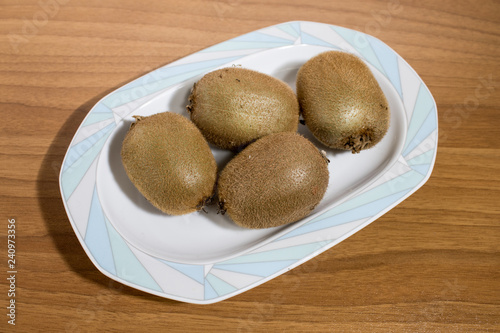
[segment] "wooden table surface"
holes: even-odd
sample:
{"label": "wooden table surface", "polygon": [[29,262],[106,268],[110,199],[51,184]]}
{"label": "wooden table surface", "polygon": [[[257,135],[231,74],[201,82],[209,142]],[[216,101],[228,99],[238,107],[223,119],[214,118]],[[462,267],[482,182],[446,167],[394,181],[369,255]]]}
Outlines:
{"label": "wooden table surface", "polygon": [[[0,134],[0,187],[2,272],[0,276],[2,298],[0,332],[13,328],[8,322],[7,239],[8,219],[16,218],[16,328],[21,331],[190,331],[411,332],[500,332],[500,152],[498,138],[500,131],[500,3],[496,1],[330,1],[236,0],[212,1],[190,0],[135,1],[3,0],[0,5],[0,105],[2,118]],[[387,43],[414,68],[432,92],[438,106],[440,138],[436,164],[430,179],[420,190],[363,230],[305,264],[247,292],[213,305],[193,305],[153,296],[110,280],[95,268],[77,240],[64,209],[59,190],[58,171],[71,138],[92,106],[103,96],[143,74],[212,45],[260,28],[293,20],[307,20],[338,25],[370,33]],[[276,290],[284,295],[276,302],[269,295]]]}

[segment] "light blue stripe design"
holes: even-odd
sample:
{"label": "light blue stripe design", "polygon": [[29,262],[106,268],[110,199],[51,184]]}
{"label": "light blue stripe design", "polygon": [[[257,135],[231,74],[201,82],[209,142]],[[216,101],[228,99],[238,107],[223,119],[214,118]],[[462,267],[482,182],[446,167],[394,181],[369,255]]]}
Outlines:
{"label": "light blue stripe design", "polygon": [[206,300],[215,298],[219,296],[213,288],[208,281],[205,280],[205,282],[204,287],[205,285],[204,292],[204,299]]}
{"label": "light blue stripe design", "polygon": [[195,71],[202,70],[208,71],[208,70],[236,60],[243,56],[233,56],[231,57],[226,57],[179,65],[169,66],[162,67],[152,72],[129,83],[118,90],[120,92],[143,86],[147,86],[148,87],[156,82],[172,77]]}
{"label": "light blue stripe design", "polygon": [[399,195],[405,191],[413,188],[421,182],[423,178],[419,173],[410,170],[407,172],[376,187],[355,197],[352,199],[332,209],[310,222],[308,224],[316,223],[324,218],[339,214],[362,206],[370,203],[376,200],[387,197],[395,193]]}
{"label": "light blue stripe design", "polygon": [[[74,145],[70,147],[67,153],[64,163],[63,170],[64,170],[74,164],[88,149],[92,148],[95,143],[100,139],[111,131],[116,125],[115,123],[111,123],[97,132],[93,134],[87,138]],[[81,131],[85,131],[85,127],[79,130]]]}
{"label": "light blue stripe design", "polygon": [[[307,224],[295,229],[279,238],[277,240],[282,240],[302,235],[324,229],[344,224],[349,223],[354,221],[346,221],[338,219],[334,217],[330,217],[324,218],[321,216]],[[333,239],[328,241],[329,242],[333,241]]]}
{"label": "light blue stripe design", "polygon": [[66,201],[68,199],[78,185],[92,163],[96,157],[100,152],[103,146],[111,132],[110,130],[106,135],[101,138],[76,161],[69,167],[64,170],[62,174],[61,181],[61,185]]}
{"label": "light blue stripe design", "polygon": [[208,274],[206,278],[206,279],[210,284],[219,296],[225,295],[233,292],[237,290],[238,289],[229,284],[223,280],[211,274]]}
{"label": "light blue stripe design", "polygon": [[329,243],[331,241],[321,241],[317,242],[287,247],[286,250],[282,249],[278,249],[240,256],[220,263],[221,264],[251,263],[260,262],[280,261],[287,260],[296,260],[300,259],[321,248]]}
{"label": "light blue stripe design", "polygon": [[434,155],[435,149],[432,149],[411,159],[407,161],[407,164],[411,166],[416,165],[425,164],[429,164],[432,162]]}
{"label": "light blue stripe design", "polygon": [[191,72],[187,72],[179,75],[170,77],[159,81],[149,83],[133,88],[125,90],[119,91],[107,97],[103,102],[107,107],[114,108],[130,102],[147,96],[153,94],[170,86],[181,82],[203,73],[215,67],[213,67],[196,70]]}
{"label": "light blue stripe design", "polygon": [[335,26],[329,26],[343,38],[362,55],[365,59],[367,61],[379,70],[383,74],[387,75],[384,70],[370,44],[368,40],[368,36],[361,32],[353,30]]}
{"label": "light blue stripe design", "polygon": [[297,35],[301,35],[301,31],[300,24],[299,22],[291,22],[290,25],[294,30],[297,34]]}
{"label": "light blue stripe design", "polygon": [[315,45],[326,46],[332,48],[339,49],[338,47],[325,41],[313,36],[308,34],[304,32],[302,32],[302,34],[301,43],[306,44]]}
{"label": "light blue stripe design", "polygon": [[388,78],[392,83],[395,88],[402,98],[402,89],[400,79],[399,67],[398,62],[398,56],[385,44],[379,40],[371,36],[367,36],[372,47]]}
{"label": "light blue stripe design", "polygon": [[91,112],[94,113],[112,113],[112,110],[108,108],[101,103],[97,103],[93,108]]}
{"label": "light blue stripe design", "polygon": [[113,114],[111,113],[103,113],[105,112],[96,113],[92,112],[92,113],[88,115],[82,125],[82,126],[86,126],[112,118],[113,118]]}
{"label": "light blue stripe design", "polygon": [[297,260],[284,260],[286,261],[281,261],[258,263],[234,264],[218,264],[213,267],[215,268],[235,272],[251,275],[266,277],[271,275],[295,263]]}
{"label": "light blue stripe design", "polygon": [[161,262],[178,271],[189,277],[194,280],[202,284],[204,284],[204,268],[202,265],[186,264],[176,263],[163,260],[160,259]]}
{"label": "light blue stripe design", "polygon": [[142,287],[160,292],[164,292],[149,273],[135,256],[128,246],[106,218],[106,223],[107,229],[116,266],[117,276],[129,282],[133,283]]}
{"label": "light blue stripe design", "polygon": [[215,45],[206,49],[200,52],[206,53],[209,52],[227,51],[249,49],[268,49],[285,46],[292,45],[294,41],[280,42],[250,42],[233,40],[227,42]]}
{"label": "light blue stripe design", "polygon": [[95,187],[93,194],[85,237],[85,242],[88,248],[100,266],[110,273],[116,276],[116,272],[114,264],[113,256],[104,217]]}
{"label": "light blue stripe design", "polygon": [[293,42],[287,39],[269,35],[259,32],[256,32],[247,34],[244,35],[236,38],[231,41],[246,42],[261,42],[265,43],[269,42],[276,43],[284,43],[293,44]]}
{"label": "light blue stripe design", "polygon": [[405,145],[403,149],[404,152],[403,155],[407,154],[407,149],[416,134],[434,107],[434,103],[432,98],[430,94],[423,84],[421,82],[412,115],[408,129]]}
{"label": "light blue stripe design", "polygon": [[[332,216],[327,220],[343,221],[343,223],[347,223],[365,218],[371,217],[384,210],[396,202],[401,198],[405,196],[412,189],[408,189],[385,197],[378,200],[373,201],[356,209],[349,210],[339,214]],[[313,226],[318,223],[316,223],[311,225]]]}
{"label": "light blue stripe design", "polygon": [[291,24],[282,24],[277,26],[278,28],[291,36],[295,37],[299,37],[300,35],[300,27],[299,29],[293,28],[295,27]]}
{"label": "light blue stripe design", "polygon": [[429,170],[430,166],[430,164],[423,164],[419,165],[415,165],[411,168],[418,172],[425,176]]}
{"label": "light blue stripe design", "polygon": [[437,127],[435,107],[433,106],[430,112],[428,113],[427,117],[410,143],[405,146],[407,146],[403,151],[403,156],[407,155],[411,152],[433,132]]}

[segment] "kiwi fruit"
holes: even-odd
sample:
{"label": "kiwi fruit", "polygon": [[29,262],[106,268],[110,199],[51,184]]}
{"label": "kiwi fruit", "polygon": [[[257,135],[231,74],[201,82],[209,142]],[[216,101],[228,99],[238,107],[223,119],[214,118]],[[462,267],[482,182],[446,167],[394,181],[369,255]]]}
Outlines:
{"label": "kiwi fruit", "polygon": [[222,149],[237,150],[253,141],[268,134],[282,132],[297,132],[299,117],[299,106],[295,93],[287,84],[274,77],[255,71],[238,67],[230,67],[213,71],[207,74],[194,84],[188,102],[187,110],[189,111],[191,119],[201,131],[209,142]]}
{"label": "kiwi fruit", "polygon": [[178,114],[170,112],[164,112],[145,117],[141,116],[133,116],[136,120],[131,126],[122,144],[121,156],[124,167],[129,178],[146,199],[163,212],[172,215],[181,215],[200,210],[214,196],[217,169],[216,161],[206,141],[196,126],[188,119]]}
{"label": "kiwi fruit", "polygon": [[383,138],[389,128],[390,114],[388,101],[371,71],[363,61],[353,54],[337,51],[328,51],[311,58],[298,70],[296,86],[300,109],[306,125],[317,139],[328,147],[345,150],[350,150],[354,153],[373,147]]}
{"label": "kiwi fruit", "polygon": [[227,213],[236,224],[245,228],[256,229],[274,227],[300,220],[309,214],[320,202],[326,191],[329,180],[328,161],[310,141],[296,133],[283,132],[268,135],[250,144],[231,160],[224,168],[220,174],[217,187],[220,209],[222,213]]}

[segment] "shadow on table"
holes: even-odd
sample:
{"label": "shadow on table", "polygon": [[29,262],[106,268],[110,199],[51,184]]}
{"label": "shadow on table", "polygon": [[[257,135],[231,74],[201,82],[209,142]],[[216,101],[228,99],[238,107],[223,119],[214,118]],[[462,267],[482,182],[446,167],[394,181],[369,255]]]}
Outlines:
{"label": "shadow on table", "polygon": [[101,273],[93,264],[87,256],[73,230],[66,214],[59,188],[59,172],[67,149],[76,131],[92,107],[102,98],[119,87],[119,85],[89,100],[76,109],[66,121],[56,135],[49,148],[43,160],[37,179],[37,193],[41,210],[48,230],[59,252],[71,269],[89,281],[115,291],[119,291],[124,294],[136,296],[154,301],[172,304],[183,304],[179,302],[163,298],[143,292],[116,282]]}

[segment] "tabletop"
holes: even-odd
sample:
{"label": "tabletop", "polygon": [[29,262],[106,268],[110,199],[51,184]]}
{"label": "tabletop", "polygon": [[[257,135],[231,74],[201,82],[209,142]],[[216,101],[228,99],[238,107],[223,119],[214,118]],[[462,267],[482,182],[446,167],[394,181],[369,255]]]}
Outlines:
{"label": "tabletop", "polygon": [[[409,332],[500,332],[500,150],[496,142],[500,125],[500,3],[496,1],[305,1],[268,0],[264,1],[220,0],[151,1],[3,0],[0,5],[0,105],[2,114],[0,153],[1,260],[2,318],[0,330],[39,331],[191,331]],[[210,46],[271,25],[296,20],[326,23],[365,32],[385,42],[413,67],[432,92],[438,108],[439,134],[437,157],[431,177],[422,188],[368,226],[327,251],[296,268],[240,295],[209,305],[188,304],[152,295],[111,280],[96,269],[80,244],[66,214],[59,189],[59,170],[70,141],[89,110],[105,95],[144,74]],[[9,247],[8,236],[15,227],[15,246]],[[8,260],[15,260],[15,274],[9,273]],[[278,299],[270,296],[274,291],[282,296]]]}

